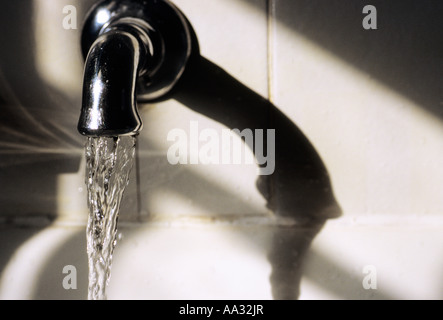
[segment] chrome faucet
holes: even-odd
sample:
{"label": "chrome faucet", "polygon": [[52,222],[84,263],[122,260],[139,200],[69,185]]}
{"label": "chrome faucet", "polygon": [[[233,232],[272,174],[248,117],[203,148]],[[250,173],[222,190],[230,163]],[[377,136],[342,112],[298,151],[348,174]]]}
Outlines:
{"label": "chrome faucet", "polygon": [[86,136],[113,136],[137,134],[143,126],[136,105],[138,101],[146,102],[158,99],[167,94],[174,86],[182,75],[191,53],[191,26],[181,12],[169,2],[164,0],[106,0],[95,6],[90,12],[83,28],[82,39],[82,48],[85,59],[82,105],[77,131]]}

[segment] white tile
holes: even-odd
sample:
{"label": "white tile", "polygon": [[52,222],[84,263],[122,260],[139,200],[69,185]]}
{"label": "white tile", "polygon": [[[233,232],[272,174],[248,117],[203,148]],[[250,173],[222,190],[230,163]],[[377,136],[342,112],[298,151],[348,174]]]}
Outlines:
{"label": "white tile", "polygon": [[[119,227],[120,237],[114,252],[111,278],[107,291],[108,299],[271,299],[269,279],[270,268],[266,253],[271,229],[260,230],[255,226],[229,226],[210,224],[190,223],[173,225],[161,224],[124,224]],[[57,224],[44,228],[27,228],[12,226],[1,226],[0,240],[6,244],[0,259],[0,298],[5,299],[87,299],[88,273],[85,230],[84,226],[73,227],[63,224]],[[62,286],[63,280],[67,275],[63,273],[63,268],[68,265],[75,267],[75,282],[78,289],[68,290]]]}
{"label": "white tile", "polygon": [[[420,105],[382,83],[347,60],[338,54],[329,50],[333,41],[345,44],[348,33],[356,37],[357,31],[339,33],[341,27],[327,21],[320,22],[314,19],[324,8],[318,6],[307,6],[297,2],[281,0],[275,2],[271,43],[273,44],[272,59],[273,70],[272,89],[274,101],[303,131],[322,158],[330,174],[334,191],[346,217],[350,216],[397,215],[435,215],[440,213],[443,207],[442,197],[438,196],[443,186],[442,171],[438,162],[443,156],[443,148],[440,142],[443,137],[441,122],[425,111]],[[374,59],[370,50],[357,62],[364,67],[368,59]],[[358,20],[361,13],[356,12],[357,16],[350,15],[350,9],[342,21]],[[328,39],[328,47],[314,39],[319,34]],[[369,41],[373,39],[366,34],[359,37]],[[334,15],[330,18],[335,22],[340,20]],[[357,23],[354,28],[362,28]]]}
{"label": "white tile", "polygon": [[[289,291],[295,295],[299,289],[301,299],[441,299],[441,273],[443,240],[439,226],[345,226],[337,224],[328,224],[316,235],[306,257],[304,253],[315,232],[301,229],[276,228],[257,225],[224,224],[196,221],[170,222],[142,224],[120,224],[119,229],[120,236],[114,252],[111,280],[107,291],[109,299],[272,299],[272,261],[285,272],[284,283],[289,284]],[[1,239],[5,246],[0,261],[2,272],[0,279],[0,297],[10,299],[87,299],[87,268],[85,230],[84,226],[70,226],[60,223],[44,228],[24,228],[20,226],[1,226]],[[64,278],[63,269],[67,264],[76,267],[77,290],[65,290],[61,284]],[[373,266],[371,272],[377,288],[365,289],[363,283],[368,273],[363,270],[367,266]],[[300,243],[294,247],[285,247],[283,232]],[[296,281],[301,276],[301,283]]]}
{"label": "white tile", "polygon": [[[439,161],[443,156],[442,140],[443,132],[441,121],[430,113],[418,102],[408,97],[408,93],[396,90],[395,85],[387,85],[368,69],[369,62],[379,61],[373,52],[380,52],[377,41],[383,37],[359,33],[362,15],[357,1],[347,5],[337,2],[325,6],[301,1],[275,0],[272,8],[273,16],[270,42],[272,46],[272,77],[271,89],[273,101],[303,131],[321,157],[331,176],[333,190],[343,211],[343,216],[328,223],[315,239],[307,258],[300,299],[441,299],[442,233],[443,224],[441,191],[443,187],[442,171]],[[378,289],[365,291],[362,284],[365,275],[362,271],[368,264],[376,267]],[[350,40],[365,44],[365,52],[350,45]],[[335,7],[347,6],[350,10],[334,11]],[[356,57],[346,51],[354,50]],[[330,20],[318,19],[327,15]]]}
{"label": "white tile", "polygon": [[197,35],[202,55],[222,68],[252,89],[265,96],[267,95],[267,33],[266,0],[250,0],[246,1],[226,0],[198,0],[194,1],[180,0],[172,1],[185,15],[192,25]]}
{"label": "white tile", "polygon": [[[443,264],[443,257],[441,253],[443,246],[443,239],[441,231],[441,225],[425,225],[419,226],[413,225],[367,226],[363,225],[347,227],[332,224],[325,227],[315,239],[305,262],[305,271],[301,289],[301,299],[393,299],[397,300],[408,299],[442,299],[441,272]],[[376,288],[365,289],[363,285],[366,277],[374,275]],[[365,272],[365,266],[374,266]]]}
{"label": "white tile", "polygon": [[[1,238],[3,245],[2,253],[0,260],[2,272],[0,276],[0,298],[16,300],[31,299],[48,299],[52,300],[67,299],[87,299],[87,264],[85,228],[81,226],[74,227],[67,225],[40,227],[28,227],[9,225],[1,225]],[[66,265],[75,266],[75,281],[77,285],[77,290],[67,290],[62,287],[64,276],[63,270]]]}
{"label": "white tile", "polygon": [[250,299],[271,299],[271,293],[269,281],[270,266],[266,259],[266,237],[270,237],[268,232],[256,232],[256,227],[228,227],[211,224],[197,225],[177,226],[170,227],[142,225],[128,229],[122,228],[123,237],[115,250],[112,278],[108,291],[108,299]]}
{"label": "white tile", "polygon": [[[163,215],[197,215],[202,216],[222,214],[242,214],[267,213],[264,200],[255,187],[257,176],[255,164],[225,165],[184,164],[172,165],[167,161],[167,151],[174,143],[167,140],[168,133],[175,129],[184,130],[189,136],[191,122],[196,122],[200,131],[207,129],[215,130],[218,135],[227,127],[192,110],[174,100],[169,101],[143,106],[140,111],[145,125],[139,137],[140,153],[140,197],[142,201],[142,216]],[[249,2],[209,0],[211,1],[173,1],[192,23],[198,38],[202,56],[229,73],[248,87],[260,94],[267,95],[267,53],[266,0]]]}

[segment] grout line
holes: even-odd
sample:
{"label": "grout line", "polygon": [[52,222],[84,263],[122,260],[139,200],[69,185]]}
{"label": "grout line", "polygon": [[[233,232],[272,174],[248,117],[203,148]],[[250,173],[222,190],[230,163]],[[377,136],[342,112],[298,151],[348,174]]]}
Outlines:
{"label": "grout line", "polygon": [[273,89],[274,82],[273,62],[274,36],[273,38],[274,25],[275,7],[274,0],[266,0],[267,32],[267,88],[268,100],[272,103],[274,102],[274,98]]}
{"label": "grout line", "polygon": [[[274,0],[266,0],[266,25],[267,32],[266,38],[267,52],[267,92],[268,100],[273,106],[274,102],[274,71],[273,69],[274,65],[273,61],[274,57],[274,38],[273,34],[274,28],[275,6]],[[274,201],[275,195],[275,180],[275,178],[268,179],[267,189],[269,196],[269,202]],[[272,106],[268,106],[268,124],[269,128],[273,128],[275,124],[275,120],[271,111]]]}
{"label": "grout line", "polygon": [[336,219],[332,219],[327,222],[329,226],[334,227],[395,227],[399,228],[410,227],[416,228],[423,227],[432,227],[439,228],[443,227],[443,220],[440,214],[431,214],[422,216],[413,214],[399,215],[380,214],[378,215],[344,216]]}
{"label": "grout line", "polygon": [[[181,227],[214,225],[237,226],[306,228],[313,225],[300,223],[294,218],[260,215],[233,215],[205,216],[156,216],[136,221],[119,221],[119,227],[159,226],[168,227]],[[443,228],[443,220],[440,214],[434,214],[423,216],[409,214],[404,216],[392,215],[367,216],[344,217],[325,220],[327,228],[345,228],[351,230],[357,228],[378,228],[382,227],[387,228],[394,228],[391,230],[402,230],[398,228],[410,228],[415,229],[426,228],[439,229]],[[85,227],[87,223],[87,219],[71,217],[61,217],[38,215],[32,215],[28,216],[0,216],[0,230],[4,228],[35,228],[58,227]]]}

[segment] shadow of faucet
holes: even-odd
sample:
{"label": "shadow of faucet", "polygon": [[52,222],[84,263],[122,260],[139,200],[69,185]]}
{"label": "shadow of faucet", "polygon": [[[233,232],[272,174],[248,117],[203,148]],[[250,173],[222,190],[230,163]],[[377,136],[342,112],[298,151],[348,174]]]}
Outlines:
{"label": "shadow of faucet", "polygon": [[267,202],[267,206],[277,218],[289,222],[280,224],[275,230],[268,255],[272,268],[271,281],[274,299],[293,299],[298,298],[304,256],[314,238],[323,226],[327,219],[339,217],[342,212],[334,196],[328,172],[320,157],[311,143],[294,123],[269,101],[241,83],[219,67],[205,58],[197,55],[189,63],[185,72],[177,86],[170,96],[194,111],[209,117],[232,129],[250,129],[275,130],[275,171],[270,175],[260,175],[256,182],[256,186]]}

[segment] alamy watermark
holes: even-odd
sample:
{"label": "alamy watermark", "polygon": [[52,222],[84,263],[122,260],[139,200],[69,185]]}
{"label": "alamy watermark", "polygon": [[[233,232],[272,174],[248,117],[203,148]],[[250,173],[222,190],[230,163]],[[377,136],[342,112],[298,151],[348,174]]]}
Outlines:
{"label": "alamy watermark", "polygon": [[[377,10],[375,6],[371,5],[364,5],[362,12],[365,16],[362,21],[362,25],[365,30],[377,30]],[[62,10],[64,17],[62,23],[63,28],[66,30],[77,29],[77,8],[73,5],[65,5]]]}
{"label": "alamy watermark", "polygon": [[[257,129],[253,130],[247,128],[240,131],[239,129],[221,129],[221,133],[217,130],[213,128],[206,128],[199,131],[198,121],[190,121],[189,134],[184,130],[179,128],[175,128],[169,131],[167,135],[167,141],[174,142],[170,146],[167,152],[167,159],[169,163],[173,165],[182,164],[252,164],[256,163],[259,166],[258,171],[258,175],[271,175],[275,169],[275,129]],[[253,151],[254,155],[247,151],[248,146]],[[242,139],[236,139],[235,135],[241,138]]]}
{"label": "alamy watermark", "polygon": [[67,275],[63,278],[62,285],[65,290],[69,290],[73,289],[73,290],[77,289],[77,270],[75,266],[71,265],[66,265],[65,267],[64,265],[62,272]]}
{"label": "alamy watermark", "polygon": [[375,6],[371,5],[367,5],[363,7],[362,13],[367,15],[363,18],[362,25],[365,30],[373,30],[377,29],[377,10]]}
{"label": "alamy watermark", "polygon": [[65,30],[76,29],[77,29],[77,10],[75,6],[73,5],[67,5],[63,7],[62,12],[65,15],[62,21],[62,25]]}
{"label": "alamy watermark", "polygon": [[377,270],[375,266],[373,265],[365,265],[362,270],[362,273],[365,274],[365,275],[362,281],[362,285],[365,290],[373,290],[377,289]]}

